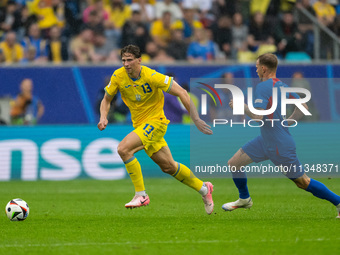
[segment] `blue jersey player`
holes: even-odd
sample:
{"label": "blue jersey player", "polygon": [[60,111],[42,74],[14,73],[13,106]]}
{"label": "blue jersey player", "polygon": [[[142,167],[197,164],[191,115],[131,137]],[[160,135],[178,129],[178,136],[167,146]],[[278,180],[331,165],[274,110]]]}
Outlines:
{"label": "blue jersey player", "polygon": [[[296,154],[296,148],[295,143],[287,128],[280,124],[284,117],[281,114],[281,100],[278,100],[278,104],[276,109],[272,114],[265,116],[253,114],[245,103],[245,113],[252,119],[262,120],[264,124],[261,128],[261,135],[250,141],[237,151],[233,157],[228,161],[228,165],[237,170],[232,172],[233,180],[239,191],[239,199],[234,202],[225,203],[222,207],[225,211],[232,211],[239,208],[250,208],[253,203],[248,191],[246,174],[241,168],[253,162],[259,162],[270,159],[276,166],[282,166],[283,173],[294,182],[300,188],[312,193],[316,197],[327,200],[334,204],[337,208],[338,214],[337,218],[340,218],[340,196],[332,192],[323,184],[315,180],[310,178],[305,174],[302,166]],[[255,109],[262,110],[271,109],[273,88],[276,87],[278,92],[278,98],[281,98],[280,87],[288,86],[275,77],[278,63],[277,57],[269,52],[258,57],[256,64],[256,71],[261,81],[255,88],[254,99],[253,105]],[[304,115],[296,106],[294,110],[286,124],[290,125],[294,123],[292,120],[298,120]],[[300,98],[296,93],[290,93],[289,98]],[[232,99],[229,104],[232,109],[233,107]],[[307,104],[301,104],[308,110]],[[276,119],[281,121],[268,121]]]}

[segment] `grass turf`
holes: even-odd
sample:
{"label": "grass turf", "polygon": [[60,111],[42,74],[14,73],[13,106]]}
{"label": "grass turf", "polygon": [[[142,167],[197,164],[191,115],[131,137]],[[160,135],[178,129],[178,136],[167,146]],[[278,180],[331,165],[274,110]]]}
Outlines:
{"label": "grass turf", "polygon": [[[125,209],[123,205],[133,197],[133,188],[130,180],[110,181],[80,180],[65,182],[50,182],[46,181],[30,182],[0,182],[0,204],[4,210],[8,200],[19,197],[27,201],[30,207],[30,216],[24,222],[10,222],[4,214],[0,217],[0,254],[102,254],[106,253],[119,254],[274,254],[339,254],[340,246],[340,238],[339,234],[340,220],[335,219],[337,209],[329,202],[315,198],[310,194],[298,189],[288,179],[249,179],[248,183],[254,203],[253,207],[249,210],[240,209],[232,212],[225,212],[220,208],[223,203],[235,200],[238,194],[231,179],[212,179],[215,189],[214,193],[215,209],[212,215],[206,215],[200,196],[194,191],[170,178],[146,179],[145,183],[151,200],[150,206],[131,210]],[[335,192],[340,193],[340,179],[319,179]]]}

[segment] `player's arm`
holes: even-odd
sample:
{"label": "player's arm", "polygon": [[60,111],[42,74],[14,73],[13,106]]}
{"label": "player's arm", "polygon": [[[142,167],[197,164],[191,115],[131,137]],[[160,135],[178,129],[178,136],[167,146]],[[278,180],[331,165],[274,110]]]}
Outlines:
{"label": "player's arm", "polygon": [[98,129],[102,131],[103,130],[105,129],[108,123],[107,116],[109,112],[110,108],[110,105],[113,98],[113,96],[109,96],[106,92],[101,102],[100,109],[100,120],[97,126],[98,126]]}
{"label": "player's arm", "polygon": [[[249,110],[249,108],[247,104],[244,104],[245,115],[246,113],[248,117],[249,116],[252,119],[257,120],[261,120],[263,119],[263,115],[257,115],[253,113]],[[229,103],[230,108],[233,109],[233,100],[231,99]],[[254,108],[258,110],[264,110],[261,108]]]}
{"label": "player's arm", "polygon": [[[263,119],[263,115],[257,115],[253,113],[249,110],[249,108],[247,104],[244,104],[245,113],[252,119],[255,120],[261,120]],[[261,108],[256,108],[254,109],[261,110],[265,110]]]}
{"label": "player's arm", "polygon": [[43,115],[45,111],[45,108],[42,102],[39,100],[38,105],[38,109],[37,118],[38,120],[41,119],[41,118]]}
{"label": "player's arm", "polygon": [[198,114],[197,110],[189,95],[186,90],[181,87],[176,81],[173,81],[172,87],[168,93],[175,96],[179,97],[179,98],[186,109],[190,115],[191,118],[198,129],[205,134],[211,134],[213,133],[209,125],[205,124],[207,123],[201,119],[200,118]]}
{"label": "player's arm", "polygon": [[[295,123],[294,121],[289,121],[289,119],[291,119],[297,121],[301,119],[304,115],[304,114],[299,108],[295,106],[295,108],[293,112],[290,117],[289,117],[287,121],[288,125],[296,124]],[[306,103],[302,103],[303,107],[305,107],[308,111],[308,107]]]}

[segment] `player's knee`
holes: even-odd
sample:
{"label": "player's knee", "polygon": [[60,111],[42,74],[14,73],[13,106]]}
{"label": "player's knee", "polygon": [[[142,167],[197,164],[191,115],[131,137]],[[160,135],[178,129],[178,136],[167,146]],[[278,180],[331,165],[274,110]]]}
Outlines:
{"label": "player's knee", "polygon": [[228,160],[228,167],[229,165],[231,169],[237,169],[238,170],[240,166],[239,167],[239,163],[238,165],[237,162],[232,158]]}
{"label": "player's knee", "polygon": [[296,186],[301,189],[305,189],[304,190],[307,188],[304,184],[304,183],[299,182],[295,182]]}
{"label": "player's knee", "polygon": [[305,190],[308,188],[310,181],[309,179],[305,178],[299,178],[295,180],[294,181],[297,187]]}
{"label": "player's knee", "polygon": [[171,175],[175,173],[177,168],[177,163],[175,162],[166,162],[162,164],[161,163],[160,167],[163,172],[167,174],[170,174]]}
{"label": "player's knee", "polygon": [[127,160],[125,159],[129,156],[129,152],[128,149],[124,146],[120,144],[119,143],[117,150],[118,153],[123,160]]}
{"label": "player's knee", "polygon": [[234,163],[232,159],[229,159],[228,162],[228,166],[233,166],[233,162]]}

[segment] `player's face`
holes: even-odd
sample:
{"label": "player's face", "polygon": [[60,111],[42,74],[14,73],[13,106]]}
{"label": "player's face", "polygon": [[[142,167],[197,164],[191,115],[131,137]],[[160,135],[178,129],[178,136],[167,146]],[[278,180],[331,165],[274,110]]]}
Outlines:
{"label": "player's face", "polygon": [[261,81],[262,81],[263,77],[263,66],[259,64],[259,60],[257,60],[256,65],[256,71]]}
{"label": "player's face", "polygon": [[141,58],[135,58],[135,56],[133,54],[129,53],[125,53],[124,55],[123,53],[122,62],[124,67],[127,73],[130,75],[138,74],[139,75],[140,68]]}

